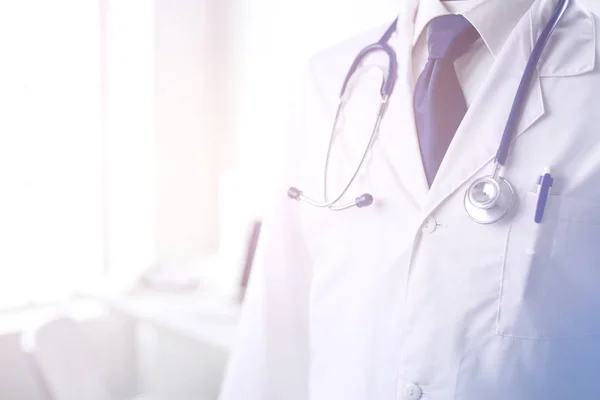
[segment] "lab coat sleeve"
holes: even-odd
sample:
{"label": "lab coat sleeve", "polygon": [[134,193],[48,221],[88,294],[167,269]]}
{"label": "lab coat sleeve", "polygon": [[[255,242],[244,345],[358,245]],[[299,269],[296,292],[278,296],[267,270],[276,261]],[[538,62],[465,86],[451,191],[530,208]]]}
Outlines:
{"label": "lab coat sleeve", "polygon": [[308,400],[308,362],[309,358],[308,335],[308,298],[312,264],[303,240],[297,213],[302,204],[287,198],[287,188],[294,183],[297,165],[296,160],[301,151],[298,145],[303,139],[297,135],[302,125],[295,117],[291,124],[294,128],[287,131],[285,159],[286,169],[282,182],[277,189],[273,207],[264,220],[254,264],[242,310],[237,340],[231,351],[219,400]]}

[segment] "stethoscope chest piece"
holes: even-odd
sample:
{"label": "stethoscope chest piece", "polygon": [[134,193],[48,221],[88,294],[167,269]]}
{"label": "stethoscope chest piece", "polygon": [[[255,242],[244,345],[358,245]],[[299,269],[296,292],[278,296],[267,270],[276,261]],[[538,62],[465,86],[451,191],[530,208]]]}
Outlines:
{"label": "stethoscope chest piece", "polygon": [[464,201],[465,209],[470,218],[474,221],[481,224],[491,224],[497,222],[507,215],[513,206],[515,201],[515,193],[509,182],[505,178],[499,177],[488,176],[475,180],[469,187],[466,192]]}

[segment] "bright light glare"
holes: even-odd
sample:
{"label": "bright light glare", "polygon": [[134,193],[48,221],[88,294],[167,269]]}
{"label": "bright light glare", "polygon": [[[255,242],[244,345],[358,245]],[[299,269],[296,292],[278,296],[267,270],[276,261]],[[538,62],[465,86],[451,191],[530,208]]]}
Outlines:
{"label": "bright light glare", "polygon": [[88,0],[54,1],[31,0],[0,3],[0,50],[4,56],[0,68],[0,107],[3,111],[0,128],[0,308],[18,306],[30,301],[45,301],[59,298],[79,286],[98,278],[102,268],[102,164],[100,118],[100,51],[99,2]]}

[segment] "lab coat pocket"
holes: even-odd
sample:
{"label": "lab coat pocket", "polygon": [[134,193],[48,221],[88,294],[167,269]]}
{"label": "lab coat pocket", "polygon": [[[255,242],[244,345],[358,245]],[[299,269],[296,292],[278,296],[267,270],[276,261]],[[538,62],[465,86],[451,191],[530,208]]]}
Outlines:
{"label": "lab coat pocket", "polygon": [[600,203],[557,195],[549,196],[541,225],[534,222],[537,194],[528,193],[520,202],[519,211],[511,224],[507,239],[497,320],[497,331],[498,335],[536,339],[569,338],[600,334],[600,242]]}

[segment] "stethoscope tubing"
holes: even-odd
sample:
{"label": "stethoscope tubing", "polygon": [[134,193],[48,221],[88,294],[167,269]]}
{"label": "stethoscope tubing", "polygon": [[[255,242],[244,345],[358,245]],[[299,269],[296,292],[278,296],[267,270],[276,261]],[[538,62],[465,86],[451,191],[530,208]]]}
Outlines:
{"label": "stethoscope tubing", "polygon": [[501,166],[505,165],[508,155],[510,144],[521,117],[524,107],[527,94],[542,53],[546,45],[558,23],[561,19],[569,5],[571,0],[562,0],[559,5],[537,40],[526,65],[510,111],[495,159],[495,162]]}
{"label": "stethoscope tubing", "polygon": [[[373,203],[373,196],[367,193],[358,197],[355,201],[340,205],[336,205],[348,191],[352,184],[356,179],[375,140],[387,108],[388,102],[394,90],[397,78],[397,56],[389,42],[397,27],[397,18],[383,35],[379,41],[361,50],[352,63],[342,85],[340,93],[340,99],[332,128],[325,161],[324,182],[323,190],[324,194],[324,201],[320,202],[310,198],[297,188],[291,187],[288,191],[288,197],[305,202],[316,207],[325,208],[335,211],[343,210],[354,207],[365,207]],[[336,134],[339,120],[344,108],[352,79],[368,55],[381,51],[387,54],[388,60],[388,71],[387,76],[383,75],[383,80],[380,90],[381,102],[369,141],[353,174],[339,195],[332,200],[328,200],[327,189],[331,152]],[[470,191],[475,190],[476,183],[482,179],[492,179],[500,188],[508,186],[515,197],[513,186],[504,178],[500,177],[500,171],[507,161],[510,144],[522,115],[531,84],[542,54],[553,32],[570,4],[572,0],[561,0],[555,11],[541,33],[533,48],[524,70],[510,110],[494,161],[494,165],[492,174],[471,184],[465,194],[465,208],[471,219],[484,224],[495,222],[506,215],[509,210],[499,210],[489,206],[489,200],[479,205],[471,200],[475,198]],[[497,218],[477,218],[468,210],[480,210],[501,217]],[[505,202],[510,209],[515,201]],[[499,199],[503,194],[498,192],[496,195]]]}

